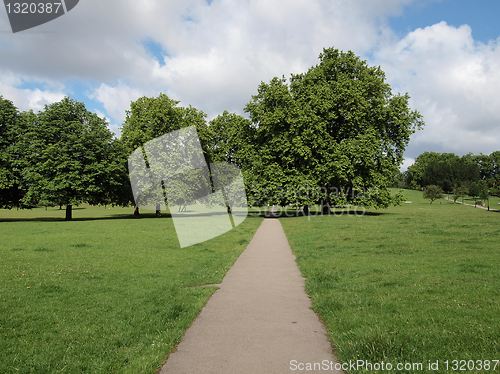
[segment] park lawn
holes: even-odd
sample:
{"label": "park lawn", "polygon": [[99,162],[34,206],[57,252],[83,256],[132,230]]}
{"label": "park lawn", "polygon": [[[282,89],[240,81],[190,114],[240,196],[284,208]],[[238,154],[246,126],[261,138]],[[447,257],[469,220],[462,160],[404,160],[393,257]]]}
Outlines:
{"label": "park lawn", "polygon": [[74,221],[64,222],[65,211],[57,208],[40,208],[29,211],[0,210],[0,373],[155,373],[178,342],[216,288],[196,286],[220,283],[228,270],[250,241],[262,221],[260,217],[249,217],[237,228],[211,240],[181,249],[176,236],[172,220],[165,214],[163,218],[152,218],[154,212],[144,212],[139,219],[132,216],[132,208],[112,208],[80,206],[73,213]]}
{"label": "park lawn", "polygon": [[[404,191],[405,199],[413,203],[378,211],[369,211],[364,215],[347,215],[284,218],[280,219],[301,271],[306,280],[306,289],[313,302],[313,308],[325,323],[340,362],[352,360],[365,360],[374,363],[424,363],[424,372],[429,362],[439,361],[439,372],[446,372],[444,361],[449,360],[450,373],[453,360],[475,360],[468,368],[479,367],[479,360],[490,360],[493,370],[493,360],[500,360],[500,214],[445,201],[431,204],[418,191]],[[484,372],[477,369],[468,372]]]}

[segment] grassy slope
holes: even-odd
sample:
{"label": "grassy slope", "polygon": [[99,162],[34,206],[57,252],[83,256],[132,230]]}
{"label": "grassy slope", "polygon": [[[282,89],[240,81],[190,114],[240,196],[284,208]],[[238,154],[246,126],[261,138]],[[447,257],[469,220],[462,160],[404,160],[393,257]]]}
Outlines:
{"label": "grassy slope", "polygon": [[[262,219],[248,217],[240,226],[224,235],[203,243],[180,249],[171,219],[131,218],[132,208],[86,208],[74,210],[74,222],[61,222],[65,211],[37,209],[30,211],[0,211],[0,373],[155,373],[216,288],[185,288],[219,282],[249,242],[260,224]],[[32,217],[53,217],[49,221]]]}
{"label": "grassy slope", "polygon": [[301,270],[306,279],[307,291],[313,301],[313,307],[326,324],[340,361],[365,360],[376,362],[420,362],[452,360],[500,360],[500,273],[499,226],[500,214],[446,202],[430,204],[422,199],[422,192],[406,191],[406,198],[414,203],[361,216],[281,218],[282,223]]}

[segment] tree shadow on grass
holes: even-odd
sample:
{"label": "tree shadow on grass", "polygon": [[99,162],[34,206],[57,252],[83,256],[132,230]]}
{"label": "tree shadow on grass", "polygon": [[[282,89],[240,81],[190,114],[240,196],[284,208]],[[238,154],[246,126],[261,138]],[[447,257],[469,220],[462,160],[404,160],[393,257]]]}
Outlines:
{"label": "tree shadow on grass", "polygon": [[[5,217],[0,218],[0,222],[71,222],[90,221],[113,220],[145,219],[152,218],[157,218],[154,213],[147,213],[136,216],[132,213],[128,214],[112,214],[107,216],[99,217],[73,217],[71,221],[66,221],[64,217],[15,217],[11,218]],[[171,215],[168,213],[164,213],[161,218],[171,218]]]}
{"label": "tree shadow on grass", "polygon": [[[345,208],[343,209],[332,210],[329,214],[311,210],[307,216],[302,210],[280,210],[274,213],[269,209],[262,208],[260,209],[250,208],[248,212],[247,218],[295,218],[308,216],[312,218],[319,216],[341,217],[344,216],[380,216],[394,213],[375,211],[356,211],[354,208],[350,209]],[[160,217],[156,217],[155,212],[142,213],[139,215],[134,215],[132,209],[129,213],[111,214],[100,217],[73,217],[71,221],[66,221],[64,217],[45,217],[41,216],[35,217],[0,217],[0,222],[70,222],[93,221],[122,220],[162,218],[173,219],[171,212],[162,212]],[[205,216],[222,215],[227,213],[221,212],[202,213],[190,214],[190,212],[177,213],[176,211],[175,216],[184,218]],[[87,209],[84,207],[75,207],[73,211]],[[64,210],[61,210],[61,214],[64,214]]]}
{"label": "tree shadow on grass", "polygon": [[[172,219],[172,213],[161,213],[161,217],[156,217],[155,212],[149,213],[142,213],[139,215],[135,215],[131,212],[130,214],[111,214],[107,216],[99,217],[75,217],[70,221],[66,221],[64,217],[14,217],[10,218],[6,217],[0,218],[0,222],[70,222],[93,221],[120,220],[154,219]],[[223,215],[226,213],[204,213],[192,214],[186,213],[188,214],[177,215],[177,217],[185,218],[219,215]],[[250,214],[245,218],[261,217],[259,216],[252,216]]]}
{"label": "tree shadow on grass", "polygon": [[328,213],[321,214],[321,212],[317,212],[313,211],[306,214],[301,210],[294,210],[273,212],[269,211],[255,212],[249,213],[249,217],[251,215],[255,217],[268,218],[292,218],[305,217],[309,216],[310,218],[326,216],[334,217],[351,216],[380,216],[390,214],[394,214],[387,212],[379,212],[367,211],[363,212],[352,210],[343,209],[345,210],[339,210]]}

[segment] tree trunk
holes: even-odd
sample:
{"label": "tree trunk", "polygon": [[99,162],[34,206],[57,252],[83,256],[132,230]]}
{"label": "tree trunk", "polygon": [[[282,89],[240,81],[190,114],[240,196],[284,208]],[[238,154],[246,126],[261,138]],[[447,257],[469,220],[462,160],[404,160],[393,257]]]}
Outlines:
{"label": "tree trunk", "polygon": [[323,199],[320,199],[320,203],[321,211],[322,214],[330,214],[330,209],[329,202],[325,202],[325,199],[321,198]]}
{"label": "tree trunk", "polygon": [[309,214],[309,207],[308,205],[304,205],[303,209],[304,215],[308,216]]}
{"label": "tree trunk", "polygon": [[156,204],[156,216],[157,218],[161,217],[161,215],[160,204]]}
{"label": "tree trunk", "polygon": [[330,208],[330,207],[329,203],[325,203],[327,204],[322,205],[322,214],[330,215],[329,214],[331,213]]}
{"label": "tree trunk", "polygon": [[134,213],[132,213],[136,216],[140,215],[139,210],[139,206],[135,205],[134,208]]}
{"label": "tree trunk", "polygon": [[66,205],[66,215],[65,220],[67,221],[72,220],[72,205]]}

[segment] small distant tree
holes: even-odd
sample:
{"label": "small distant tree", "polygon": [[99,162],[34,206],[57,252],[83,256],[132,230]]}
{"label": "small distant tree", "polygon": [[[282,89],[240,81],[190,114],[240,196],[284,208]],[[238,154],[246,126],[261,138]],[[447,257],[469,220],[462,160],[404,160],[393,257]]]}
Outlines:
{"label": "small distant tree", "polygon": [[432,200],[430,202],[431,205],[434,200],[442,198],[443,190],[438,186],[434,185],[430,185],[428,186],[427,186],[423,193],[423,198]]}
{"label": "small distant tree", "polygon": [[464,186],[458,186],[454,188],[453,193],[453,199],[455,204],[456,202],[457,199],[466,195],[467,195],[468,191],[466,187]]}
{"label": "small distant tree", "polygon": [[488,200],[488,208],[489,206],[489,192],[487,184],[485,181],[480,181],[479,192],[479,198],[484,202]]}
{"label": "small distant tree", "polygon": [[480,189],[479,186],[476,182],[472,182],[470,185],[469,190],[469,196],[472,196],[474,200],[476,207],[476,200],[475,202],[477,195],[478,197],[480,193]]}

